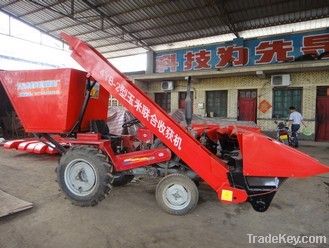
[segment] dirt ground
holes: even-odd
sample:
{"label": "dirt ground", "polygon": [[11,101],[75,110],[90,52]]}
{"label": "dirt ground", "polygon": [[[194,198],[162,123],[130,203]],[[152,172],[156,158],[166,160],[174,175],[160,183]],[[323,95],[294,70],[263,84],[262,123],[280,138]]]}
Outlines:
{"label": "dirt ground", "polygon": [[[194,248],[210,247],[328,247],[328,245],[320,245],[294,246],[286,244],[279,245],[253,244],[248,244],[248,234],[265,235],[269,234],[276,235],[280,234],[297,235],[326,235],[329,240],[329,174],[305,180],[288,180],[277,193],[269,210],[264,213],[258,213],[253,210],[249,203],[238,205],[226,205],[219,203],[215,193],[204,185],[200,185],[200,198],[198,206],[195,211],[185,216],[179,217],[166,214],[158,207],[154,196],[156,181],[146,180],[130,184],[126,186],[114,189],[108,197],[95,207],[89,208],[82,208],[71,205],[58,190],[54,171],[58,157],[44,155],[40,156],[0,148],[0,189],[17,197],[34,203],[33,209],[0,219],[0,248],[78,247],[106,247],[110,248],[123,247],[175,247]],[[313,143],[307,143],[299,149],[329,164],[329,145],[317,145]]]}

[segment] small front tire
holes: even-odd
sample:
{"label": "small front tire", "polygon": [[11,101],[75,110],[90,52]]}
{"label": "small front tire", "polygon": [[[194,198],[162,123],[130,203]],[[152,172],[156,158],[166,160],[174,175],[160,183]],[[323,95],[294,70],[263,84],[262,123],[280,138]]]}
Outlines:
{"label": "small front tire", "polygon": [[166,212],[173,215],[184,215],[192,211],[197,205],[199,197],[198,189],[196,185],[188,176],[181,174],[170,174],[162,179],[158,184],[156,188],[156,199],[159,206]]}

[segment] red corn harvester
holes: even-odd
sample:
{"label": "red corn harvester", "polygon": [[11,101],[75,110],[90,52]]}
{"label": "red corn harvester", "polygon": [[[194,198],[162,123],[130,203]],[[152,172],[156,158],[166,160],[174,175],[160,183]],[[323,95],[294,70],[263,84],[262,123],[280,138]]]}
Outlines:
{"label": "red corn harvester", "polygon": [[[31,71],[0,72],[0,80],[12,103],[26,131],[34,134],[38,138],[28,141],[12,141],[4,145],[8,148],[21,148],[38,153],[57,151],[61,156],[57,170],[58,183],[65,194],[74,204],[82,206],[94,206],[109,193],[112,186],[119,186],[130,182],[136,174],[153,177],[162,177],[156,188],[156,199],[161,208],[170,214],[183,215],[192,210],[197,204],[199,195],[197,185],[201,180],[208,184],[217,193],[219,200],[225,203],[243,203],[248,201],[256,211],[266,211],[280,185],[288,178],[305,178],[329,172],[329,167],[309,156],[274,140],[261,133],[259,129],[238,125],[200,124],[192,124],[192,111],[190,95],[191,80],[189,76],[185,112],[187,127],[179,124],[156,104],[141,90],[114,67],[101,54],[84,42],[62,32],[61,37],[68,43],[72,50],[72,56],[88,73],[70,69],[62,69]],[[126,122],[123,127],[128,127],[139,122],[142,126],[135,135],[112,135],[105,122],[108,106],[109,93],[115,97],[136,119]]]}

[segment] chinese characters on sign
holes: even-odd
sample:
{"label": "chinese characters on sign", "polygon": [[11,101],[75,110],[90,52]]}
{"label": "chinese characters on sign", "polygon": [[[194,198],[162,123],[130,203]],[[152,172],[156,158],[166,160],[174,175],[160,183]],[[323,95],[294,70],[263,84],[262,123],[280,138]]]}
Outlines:
{"label": "chinese characters on sign", "polygon": [[219,57],[219,61],[216,66],[217,68],[224,67],[228,65],[242,66],[247,64],[248,58],[248,49],[243,47],[237,47],[230,46],[226,47],[220,47],[217,49],[217,53]]}
{"label": "chinese characters on sign", "polygon": [[156,61],[156,68],[159,68],[159,72],[167,72],[168,68],[170,72],[175,72],[178,64],[175,52],[174,54],[167,54],[159,56],[157,56]]}
{"label": "chinese characters on sign", "polygon": [[155,55],[156,61],[156,65],[155,72],[159,73],[168,72],[174,72],[198,70],[220,69],[229,66],[246,66],[287,62],[292,61],[301,56],[308,54],[315,54],[323,59],[329,59],[329,33],[328,29],[324,31],[309,33],[285,35],[260,39],[251,39],[245,40],[238,38],[232,41],[221,44],[205,46],[167,52],[160,52]]}
{"label": "chinese characters on sign", "polygon": [[184,69],[185,71],[190,70],[193,68],[193,61],[195,64],[195,69],[210,69],[210,65],[211,51],[205,50],[201,50],[195,53],[191,52],[187,52],[184,56],[185,58],[184,65]]}
{"label": "chinese characters on sign", "polygon": [[42,96],[59,95],[60,93],[60,85],[59,80],[47,80],[45,81],[22,82],[18,82],[16,87],[18,94],[17,92],[18,97],[25,97]]}
{"label": "chinese characters on sign", "polygon": [[115,85],[112,80],[112,84],[110,81],[111,86],[115,86],[115,89],[121,97],[133,107],[134,107],[136,111],[142,114],[143,118],[151,124],[154,128],[158,129],[159,133],[172,143],[178,150],[182,150],[182,139],[179,135],[174,132],[172,128],[166,125],[164,121],[159,118],[155,113],[152,113],[149,107],[145,105],[128,90],[127,89],[124,85],[120,83],[116,83]]}
{"label": "chinese characters on sign", "polygon": [[274,60],[278,62],[285,62],[292,59],[293,58],[287,54],[293,50],[292,43],[292,41],[278,40],[274,40],[276,41],[266,41],[260,42],[260,43],[256,48],[256,54],[261,56],[260,57],[259,59],[254,62],[257,64],[268,64],[272,62]]}
{"label": "chinese characters on sign", "polygon": [[[303,45],[301,49],[302,50],[304,54],[312,54],[320,52],[322,53],[328,51],[329,51],[329,32],[328,34],[316,35],[305,36],[303,40]],[[327,58],[329,58],[329,52],[324,56]]]}

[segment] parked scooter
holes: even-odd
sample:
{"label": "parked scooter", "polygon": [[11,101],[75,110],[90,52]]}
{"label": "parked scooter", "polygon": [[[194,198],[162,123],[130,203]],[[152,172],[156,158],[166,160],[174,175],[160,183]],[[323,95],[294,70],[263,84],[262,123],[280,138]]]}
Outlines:
{"label": "parked scooter", "polygon": [[273,123],[277,124],[276,133],[276,138],[279,142],[283,143],[292,147],[297,147],[296,140],[297,142],[298,136],[297,138],[298,133],[296,133],[296,137],[293,137],[289,128],[287,124],[287,121],[277,121],[277,120]]}

